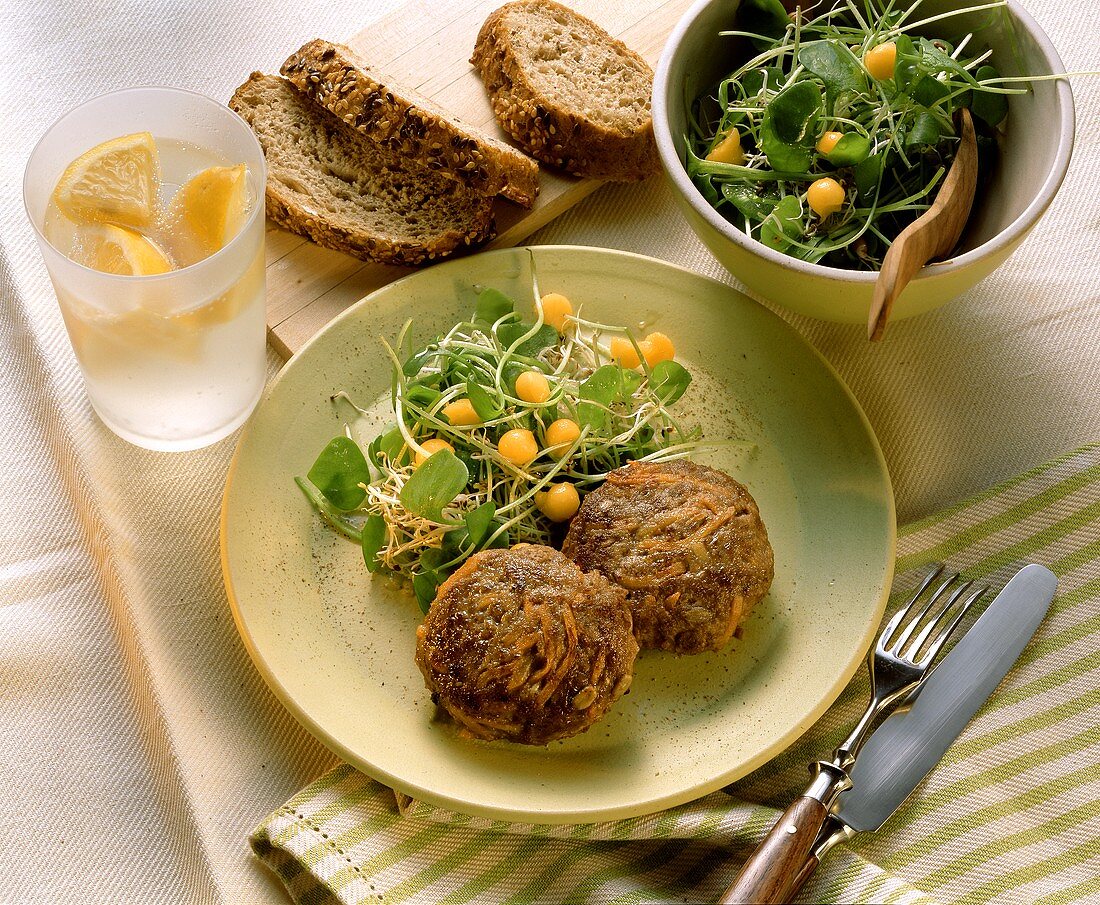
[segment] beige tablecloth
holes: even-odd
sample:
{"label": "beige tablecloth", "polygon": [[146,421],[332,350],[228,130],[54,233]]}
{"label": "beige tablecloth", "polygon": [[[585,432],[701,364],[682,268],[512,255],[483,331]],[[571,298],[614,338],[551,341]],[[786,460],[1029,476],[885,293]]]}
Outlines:
{"label": "beige tablecloth", "polygon": [[[309,37],[350,35],[395,4],[390,0],[310,0],[207,4],[162,0],[86,4],[68,1],[0,5],[0,297],[0,501],[0,777],[0,902],[283,902],[283,893],[249,854],[244,837],[260,819],[335,761],[270,696],[237,639],[222,591],[216,544],[218,499],[233,440],[192,455],[153,454],[128,446],[99,425],[90,408],[21,204],[21,172],[34,141],[57,116],[94,93],[131,84],[171,83],[225,98],[252,68],[275,68],[287,51]],[[970,295],[929,316],[892,327],[887,344],[870,348],[859,330],[806,321],[795,325],[835,364],[868,413],[888,457],[902,521],[912,520],[1100,435],[1100,250],[1100,83],[1077,79],[1078,143],[1068,179],[1045,220],[1011,261]],[[605,189],[537,235],[536,241],[598,244],[647,253],[720,277],[720,268],[686,228],[659,180],[644,185]],[[1094,4],[1064,0],[1027,0],[1072,69],[1096,68],[1100,12]]]}

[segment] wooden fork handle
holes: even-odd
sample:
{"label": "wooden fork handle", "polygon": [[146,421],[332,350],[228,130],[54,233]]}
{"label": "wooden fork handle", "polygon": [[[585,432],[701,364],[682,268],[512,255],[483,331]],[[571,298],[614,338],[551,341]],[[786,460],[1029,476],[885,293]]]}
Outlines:
{"label": "wooden fork handle", "polygon": [[733,883],[719,901],[724,905],[739,903],[758,903],[762,905],[775,905],[786,902],[795,889],[795,883],[811,856],[811,852],[828,815],[825,805],[817,799],[804,796],[794,801],[746,863]]}

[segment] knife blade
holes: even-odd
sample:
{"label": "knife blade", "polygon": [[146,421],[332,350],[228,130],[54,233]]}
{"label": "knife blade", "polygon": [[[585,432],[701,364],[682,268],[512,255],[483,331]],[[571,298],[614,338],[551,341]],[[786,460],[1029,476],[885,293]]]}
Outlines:
{"label": "knife blade", "polygon": [[833,847],[858,833],[877,831],[911,794],[944,754],[1012,667],[1046,615],[1056,590],[1057,577],[1043,565],[1031,564],[1019,570],[929,676],[911,706],[889,717],[874,731],[850,772],[852,788],[842,793],[811,857],[799,872],[790,895],[794,896],[824,855]]}

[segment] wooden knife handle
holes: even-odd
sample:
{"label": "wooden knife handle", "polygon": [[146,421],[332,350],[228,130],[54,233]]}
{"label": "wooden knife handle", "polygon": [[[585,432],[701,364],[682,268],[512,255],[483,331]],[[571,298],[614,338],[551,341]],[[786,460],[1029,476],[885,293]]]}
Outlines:
{"label": "wooden knife handle", "polygon": [[795,876],[787,893],[787,898],[792,901],[799,893],[812,874],[816,871],[820,863],[819,857],[811,853],[807,858],[802,867]]}
{"label": "wooden knife handle", "polygon": [[826,807],[818,800],[804,796],[795,800],[781,817],[761,844],[750,857],[733,883],[720,900],[721,905],[739,905],[744,902],[759,905],[777,905],[788,901],[796,879],[804,867],[828,814]]}

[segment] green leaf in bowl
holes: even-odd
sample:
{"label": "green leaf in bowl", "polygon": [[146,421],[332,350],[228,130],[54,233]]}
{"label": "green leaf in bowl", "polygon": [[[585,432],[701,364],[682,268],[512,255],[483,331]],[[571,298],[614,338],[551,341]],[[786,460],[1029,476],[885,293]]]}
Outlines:
{"label": "green leaf in bowl", "polygon": [[795,238],[802,233],[802,209],[797,197],[789,195],[781,199],[761,225],[760,240],[769,247],[783,252],[789,245],[788,239]]}
{"label": "green leaf in bowl", "polygon": [[870,155],[871,143],[867,137],[854,132],[850,132],[843,135],[831,151],[825,156],[828,161],[837,167],[853,166],[866,159]]}
{"label": "green leaf in bowl", "polygon": [[502,412],[502,407],[499,399],[492,394],[473,379],[467,379],[466,384],[466,395],[478,416],[483,421],[489,421],[499,416]]}
{"label": "green leaf in bowl", "polygon": [[667,360],[658,363],[653,369],[651,375],[651,385],[654,392],[664,404],[670,405],[680,399],[686,391],[691,381],[691,375],[683,366],[672,360]]}
{"label": "green leaf in bowl", "polygon": [[387,534],[386,522],[383,516],[373,513],[365,521],[362,532],[361,546],[366,567],[370,573],[377,572],[382,566],[382,562],[376,557],[385,542]]}
{"label": "green leaf in bowl", "polygon": [[867,90],[867,80],[866,75],[848,47],[835,40],[822,40],[808,43],[801,47],[798,54],[798,60],[806,69],[822,80],[829,98],[834,98],[844,91],[863,92]]}
{"label": "green leaf in bowl", "polygon": [[[976,89],[972,93],[971,110],[974,115],[979,117],[991,126],[997,126],[1008,114],[1008,102],[1005,95]],[[974,76],[980,81],[997,78],[999,74],[994,67],[986,65],[979,67]]]}
{"label": "green leaf in bowl", "polygon": [[737,9],[737,26],[741,30],[773,40],[769,41],[753,38],[752,42],[757,50],[767,50],[775,39],[783,35],[790,23],[790,17],[780,0],[744,0]]}
{"label": "green leaf in bowl", "polygon": [[486,538],[491,528],[494,524],[496,509],[494,502],[491,499],[466,515],[464,520],[470,542],[477,549]]}
{"label": "green leaf in bowl", "polygon": [[920,111],[914,118],[904,142],[906,148],[931,146],[936,144],[941,136],[940,124],[936,117],[928,111]]}
{"label": "green leaf in bowl", "polygon": [[583,400],[589,400],[578,404],[578,419],[582,426],[587,425],[598,429],[606,423],[607,417],[606,408],[619,398],[622,391],[622,368],[615,364],[608,364],[600,367],[580,384],[578,395]]}
{"label": "green leaf in bowl", "polygon": [[815,81],[798,81],[782,90],[765,108],[761,126],[761,139],[762,149],[773,169],[785,172],[804,172],[809,166],[812,159],[809,148],[815,133],[814,129],[822,110],[822,94]]}
{"label": "green leaf in bowl", "polygon": [[722,196],[736,207],[738,211],[751,221],[758,222],[767,217],[774,209],[779,199],[775,193],[767,193],[761,194],[754,185],[741,182],[726,182],[721,185]]}

